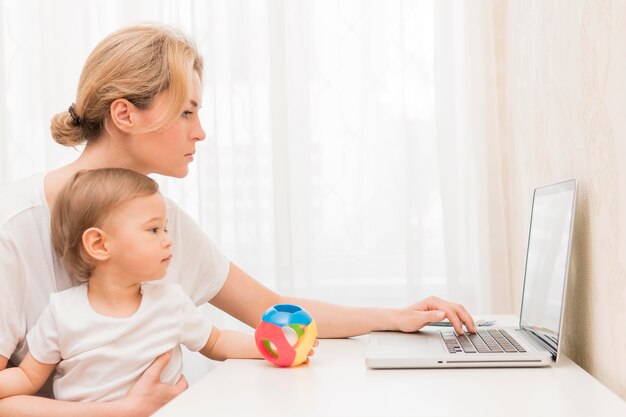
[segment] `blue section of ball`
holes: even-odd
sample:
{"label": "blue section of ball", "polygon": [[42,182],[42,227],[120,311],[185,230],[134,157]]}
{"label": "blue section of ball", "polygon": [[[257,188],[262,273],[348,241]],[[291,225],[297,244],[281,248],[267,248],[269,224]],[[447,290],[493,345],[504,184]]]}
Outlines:
{"label": "blue section of ball", "polygon": [[312,320],[312,316],[305,310],[297,306],[290,304],[278,304],[266,310],[262,317],[262,320],[276,325],[280,327],[284,327],[293,324],[297,324],[306,326],[310,324]]}

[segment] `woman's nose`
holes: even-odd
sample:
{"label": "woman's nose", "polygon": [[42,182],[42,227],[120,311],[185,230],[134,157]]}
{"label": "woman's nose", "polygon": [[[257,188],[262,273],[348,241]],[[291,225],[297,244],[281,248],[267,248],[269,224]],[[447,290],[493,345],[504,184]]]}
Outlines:
{"label": "woman's nose", "polygon": [[193,133],[193,140],[196,141],[201,141],[205,139],[206,138],[206,134],[200,122],[201,121],[198,121],[197,126]]}

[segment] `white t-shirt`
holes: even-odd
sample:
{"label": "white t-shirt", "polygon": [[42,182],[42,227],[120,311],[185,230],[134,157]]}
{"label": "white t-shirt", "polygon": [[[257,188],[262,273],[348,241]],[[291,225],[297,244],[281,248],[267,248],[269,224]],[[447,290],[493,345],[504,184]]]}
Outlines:
{"label": "white t-shirt", "polygon": [[212,330],[212,323],[196,307],[178,284],[146,283],[141,286],[142,298],[139,308],[133,315],[125,318],[107,317],[96,312],[90,305],[87,294],[88,283],[51,295],[49,304],[27,336],[30,353],[39,362],[57,365],[53,379],[54,398],[61,400],[86,402],[109,401],[123,398],[156,357],[170,349],[174,349],[169,363],[161,375],[161,381],[172,386],[179,380],[182,370],[182,355],[180,344],[185,345],[190,351],[198,351],[204,347]]}
{"label": "white t-shirt", "polygon": [[[50,232],[50,213],[44,194],[44,173],[0,187],[0,355],[11,358],[12,362],[19,364],[28,350],[26,334],[34,326],[43,310],[48,304],[50,294],[70,288],[74,285],[52,252]],[[217,294],[225,282],[229,269],[229,261],[191,218],[171,200],[165,199],[168,210],[168,230],[173,242],[171,249],[174,255],[165,278],[159,282],[178,283],[197,306],[206,302]]]}

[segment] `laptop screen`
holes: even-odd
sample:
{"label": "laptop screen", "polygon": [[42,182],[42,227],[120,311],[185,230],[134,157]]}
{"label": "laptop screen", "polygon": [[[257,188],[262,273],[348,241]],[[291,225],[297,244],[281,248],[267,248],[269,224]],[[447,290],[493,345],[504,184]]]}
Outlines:
{"label": "laptop screen", "polygon": [[541,339],[548,342],[556,350],[560,329],[568,269],[569,257],[575,207],[576,181],[571,180],[535,189],[534,193],[527,253],[520,319],[520,327],[539,333]]}

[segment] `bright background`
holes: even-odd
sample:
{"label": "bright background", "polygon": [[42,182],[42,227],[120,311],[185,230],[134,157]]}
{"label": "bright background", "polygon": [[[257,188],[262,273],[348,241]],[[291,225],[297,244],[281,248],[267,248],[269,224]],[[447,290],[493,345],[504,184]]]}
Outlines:
{"label": "bright background", "polygon": [[[626,2],[622,0],[330,1],[240,1],[0,0],[0,183],[55,168],[76,158],[78,151],[58,146],[49,135],[49,119],[72,104],[82,63],[98,41],[112,31],[134,22],[155,21],[177,25],[194,38],[206,62],[202,119],[209,138],[201,144],[190,175],[183,180],[159,179],[166,193],[188,211],[233,261],[265,284],[281,292],[356,305],[400,306],[433,294],[464,303],[473,313],[515,313],[519,307],[532,188],[576,176],[580,183],[564,340],[565,353],[626,400],[626,308],[626,201],[623,196],[626,185]],[[209,367],[205,358],[189,355],[186,374],[193,382]],[[230,327],[237,325],[218,311],[207,309],[218,325]]]}
{"label": "bright background", "polygon": [[209,139],[201,143],[189,176],[183,180],[160,178],[165,194],[185,208],[232,260],[265,284],[281,292],[358,305],[400,306],[432,294],[460,301],[473,311],[507,311],[511,306],[506,283],[493,289],[488,235],[498,228],[502,212],[490,212],[484,202],[491,186],[487,178],[484,97],[467,105],[474,92],[465,82],[469,72],[485,72],[485,62],[464,58],[478,47],[468,43],[473,37],[489,36],[489,31],[474,22],[467,28],[463,4],[422,1],[318,1],[314,2],[278,1],[31,1],[1,3],[1,128],[0,179],[4,182],[55,168],[72,160],[81,151],[56,145],[49,133],[49,117],[71,105],[83,61],[98,41],[117,28],[137,22],[154,21],[177,25],[194,38],[206,62],[202,120]]}
{"label": "bright background", "polygon": [[[463,3],[422,1],[111,1],[40,1],[0,2],[0,179],[3,183],[60,166],[74,159],[81,150],[61,147],[50,138],[49,121],[52,115],[64,110],[74,101],[75,90],[83,62],[96,43],[109,33],[128,24],[151,21],[175,24],[194,38],[206,64],[202,119],[208,138],[200,145],[189,176],[183,180],[158,178],[165,193],[188,211],[228,257],[266,285],[280,292],[353,305],[402,306],[432,294],[462,302],[472,312],[508,312],[512,307],[502,233],[502,206],[489,204],[489,196],[501,197],[499,175],[489,176],[489,170],[498,169],[488,154],[489,113],[495,112],[493,95],[484,96],[484,86],[493,70],[493,60],[469,59],[486,51],[481,39],[491,37],[489,7],[465,10]],[[219,326],[240,327],[233,319],[206,306]],[[202,366],[191,364],[187,375],[192,381],[204,371]]]}

